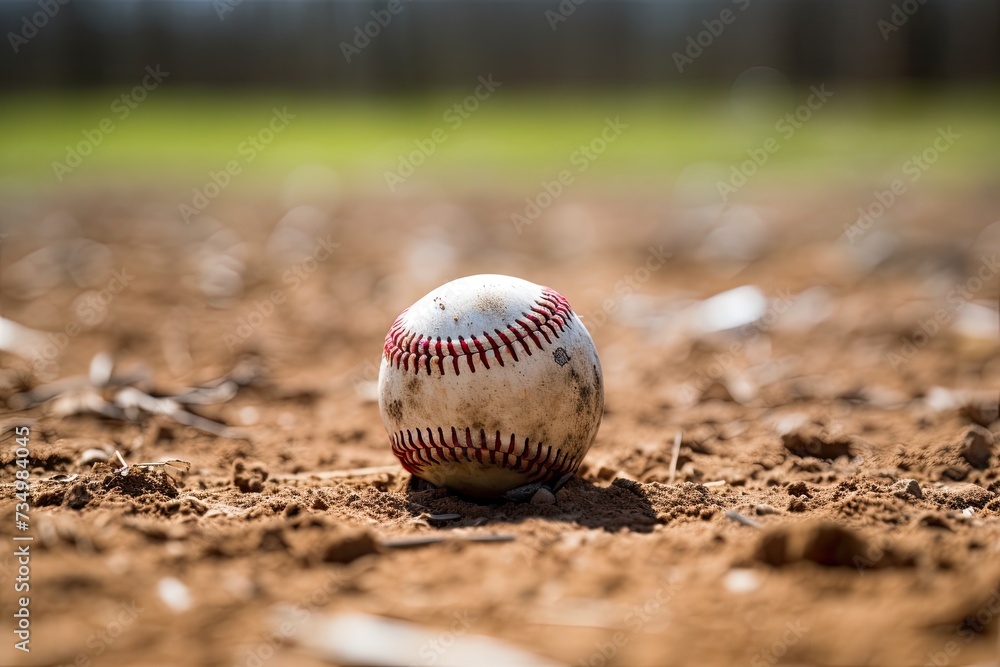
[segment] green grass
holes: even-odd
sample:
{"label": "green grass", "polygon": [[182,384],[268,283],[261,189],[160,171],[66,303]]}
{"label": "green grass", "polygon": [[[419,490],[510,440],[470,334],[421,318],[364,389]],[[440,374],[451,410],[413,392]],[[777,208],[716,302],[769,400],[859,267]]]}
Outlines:
{"label": "green grass", "polygon": [[[892,180],[909,157],[931,146],[938,128],[950,126],[962,136],[927,174],[927,178],[952,183],[993,182],[1000,173],[1000,91],[966,90],[947,95],[912,91],[839,91],[789,139],[776,132],[775,123],[809,94],[800,90],[797,99],[766,104],[749,119],[735,113],[724,92],[692,89],[672,90],[660,94],[621,92],[600,96],[527,94],[501,88],[455,130],[441,116],[470,90],[416,98],[345,98],[282,94],[237,94],[171,89],[166,83],[122,120],[110,109],[120,90],[71,94],[7,94],[0,101],[0,122],[6,130],[0,148],[0,185],[57,188],[52,162],[65,160],[66,147],[84,140],[83,131],[97,128],[102,119],[111,118],[115,128],[63,182],[70,186],[112,178],[199,183],[230,160],[239,160],[248,181],[277,178],[303,162],[319,162],[335,168],[347,182],[362,187],[385,188],[384,172],[398,168],[399,156],[415,149],[414,139],[428,139],[435,128],[443,128],[447,138],[417,171],[413,181],[527,186],[554,177],[562,169],[572,169],[580,181],[670,188],[678,172],[695,163],[711,163],[725,174],[773,135],[781,146],[752,180],[800,183],[825,179]],[[578,173],[569,160],[576,148],[599,135],[606,117],[618,117],[630,127],[583,173]],[[297,117],[251,163],[237,150],[241,142],[267,125],[273,107],[286,108]]]}

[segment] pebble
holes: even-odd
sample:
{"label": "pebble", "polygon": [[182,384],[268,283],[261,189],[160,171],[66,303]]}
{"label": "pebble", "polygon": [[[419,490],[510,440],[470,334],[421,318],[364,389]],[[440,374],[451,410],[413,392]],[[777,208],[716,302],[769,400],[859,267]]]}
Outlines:
{"label": "pebble", "polygon": [[902,498],[908,495],[918,499],[923,497],[921,488],[917,480],[905,478],[907,479],[901,479],[896,482],[890,487],[890,491],[896,496]]}
{"label": "pebble", "polygon": [[171,577],[167,577],[162,579],[158,582],[157,589],[161,601],[169,608],[176,613],[181,613],[190,609],[192,602],[190,593],[186,585],[178,579]]}
{"label": "pebble", "polygon": [[969,427],[964,435],[961,445],[963,458],[976,469],[985,469],[989,468],[995,440],[993,433],[987,429],[980,426],[976,425]]}
{"label": "pebble", "polygon": [[556,501],[555,496],[551,491],[546,488],[542,487],[535,492],[531,499],[531,504],[538,505],[553,505]]}
{"label": "pebble", "polygon": [[760,587],[760,580],[757,574],[753,570],[746,568],[737,568],[729,571],[725,576],[723,582],[727,590],[733,593],[743,594],[752,592],[756,590]]}
{"label": "pebble", "polygon": [[110,456],[105,450],[95,448],[91,448],[84,451],[81,455],[79,460],[79,464],[85,466],[91,465],[98,462],[104,463],[109,460]]}
{"label": "pebble", "polygon": [[260,417],[259,412],[254,406],[245,406],[238,411],[238,418],[241,424],[245,426],[251,426],[257,424]]}

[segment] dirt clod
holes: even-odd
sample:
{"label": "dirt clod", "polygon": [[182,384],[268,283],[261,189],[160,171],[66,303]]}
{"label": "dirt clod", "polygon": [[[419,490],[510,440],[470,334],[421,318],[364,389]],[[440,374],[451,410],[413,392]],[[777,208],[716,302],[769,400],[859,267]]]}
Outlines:
{"label": "dirt clod", "polygon": [[922,498],[923,494],[920,485],[916,480],[910,479],[901,479],[894,483],[890,488],[890,492],[897,497],[902,498],[912,497],[918,499]]}
{"label": "dirt clod", "polygon": [[264,490],[264,483],[268,478],[268,472],[262,464],[258,463],[248,463],[241,459],[237,459],[233,464],[233,483],[238,488],[241,493],[258,493]]}
{"label": "dirt clod", "polygon": [[311,564],[346,564],[364,556],[380,552],[378,542],[369,531],[362,529],[349,529],[325,527],[320,530],[312,530],[296,538],[297,549],[305,561]]}
{"label": "dirt clod", "polygon": [[792,484],[787,487],[787,494],[794,497],[800,497],[811,498],[812,496],[805,482],[800,481]]}
{"label": "dirt clod", "polygon": [[93,495],[85,483],[80,482],[75,484],[66,492],[63,503],[67,507],[74,510],[79,510],[84,508],[93,499]]}
{"label": "dirt clod", "polygon": [[787,511],[796,513],[805,512],[808,508],[807,503],[798,497],[793,497],[789,502],[787,506]]}
{"label": "dirt clod", "polygon": [[802,428],[781,435],[784,447],[791,453],[801,457],[811,457],[820,459],[831,460],[844,456],[848,457],[852,455],[852,443],[850,439],[840,436],[833,436],[818,429]]}
{"label": "dirt clod", "polygon": [[95,470],[101,470],[103,474],[102,487],[110,495],[119,494],[134,498],[148,495],[163,499],[175,498],[178,494],[174,479],[167,474],[158,470],[150,470],[137,466],[133,466],[124,474],[119,470],[106,471],[110,466],[95,463]]}

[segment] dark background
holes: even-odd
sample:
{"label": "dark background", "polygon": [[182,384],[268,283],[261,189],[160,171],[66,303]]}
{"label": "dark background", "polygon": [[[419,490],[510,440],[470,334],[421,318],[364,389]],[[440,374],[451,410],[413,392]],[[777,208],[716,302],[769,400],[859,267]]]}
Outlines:
{"label": "dark background", "polygon": [[[384,2],[344,2],[243,0],[220,18],[217,4],[209,0],[160,1],[68,0],[29,43],[13,54],[8,33],[21,31],[23,18],[41,10],[37,2],[0,2],[0,25],[6,38],[0,65],[0,84],[18,89],[81,87],[132,84],[135,72],[157,61],[171,72],[173,85],[254,87],[353,92],[394,92],[460,85],[487,71],[518,87],[649,86],[677,81],[728,82],[752,65],[770,66],[798,81],[883,81],[902,80],[980,82],[995,80],[1000,69],[1000,4],[992,0],[852,1],[752,0],[744,12],[735,3],[683,0],[616,2],[585,0],[553,31],[545,12],[558,9],[558,2],[403,1],[402,9],[365,49],[348,64],[339,44],[353,40],[356,28],[372,20],[370,12],[386,8]],[[671,55],[686,48],[687,40],[728,7],[737,15],[720,40],[680,74]],[[878,25],[904,5],[914,11],[902,29],[884,36]]]}

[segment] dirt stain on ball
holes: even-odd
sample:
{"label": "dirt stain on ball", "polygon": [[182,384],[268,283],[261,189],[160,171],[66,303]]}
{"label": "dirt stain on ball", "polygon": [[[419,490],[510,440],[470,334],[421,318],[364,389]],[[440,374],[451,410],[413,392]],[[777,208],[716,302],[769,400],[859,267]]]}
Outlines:
{"label": "dirt stain on ball", "polygon": [[485,291],[478,294],[476,300],[476,307],[481,313],[493,315],[499,318],[505,318],[506,314],[506,307],[503,295],[492,291]]}

